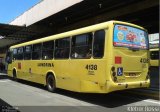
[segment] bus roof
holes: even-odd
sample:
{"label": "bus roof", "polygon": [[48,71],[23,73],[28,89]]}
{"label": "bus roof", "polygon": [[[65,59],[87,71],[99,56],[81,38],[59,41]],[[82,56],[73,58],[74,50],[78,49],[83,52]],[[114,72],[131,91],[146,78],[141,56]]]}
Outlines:
{"label": "bus roof", "polygon": [[109,27],[109,25],[118,24],[122,24],[135,27],[146,31],[146,29],[144,29],[144,28],[137,25],[125,22],[120,21],[116,21],[112,20],[112,21],[105,22],[97,24],[82,28],[66,32],[50,36],[38,39],[31,41],[26,42],[9,47],[12,49],[12,48],[16,48],[18,47],[30,45],[39,43],[44,42],[46,42],[52,40],[66,37],[70,37],[75,35],[79,35],[79,34],[91,32],[102,29],[105,29]]}

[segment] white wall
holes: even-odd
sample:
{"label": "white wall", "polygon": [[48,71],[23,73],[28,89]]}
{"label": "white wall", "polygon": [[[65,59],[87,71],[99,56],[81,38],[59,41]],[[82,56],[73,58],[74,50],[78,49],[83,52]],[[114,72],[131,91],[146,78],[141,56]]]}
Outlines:
{"label": "white wall", "polygon": [[45,18],[57,13],[69,7],[82,1],[84,0],[43,0],[43,1],[33,7],[27,11],[22,14],[22,15],[18,17],[9,24],[16,25],[24,25],[28,26],[32,24]]}

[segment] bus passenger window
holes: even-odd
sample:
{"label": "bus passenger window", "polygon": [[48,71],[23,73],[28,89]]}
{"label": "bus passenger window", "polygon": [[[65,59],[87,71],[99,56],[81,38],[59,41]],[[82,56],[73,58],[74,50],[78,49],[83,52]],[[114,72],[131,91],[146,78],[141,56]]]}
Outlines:
{"label": "bus passenger window", "polygon": [[18,48],[17,53],[17,60],[23,60],[23,47],[19,47],[21,48]]}
{"label": "bus passenger window", "polygon": [[30,60],[31,59],[32,47],[30,44],[29,46],[25,46],[24,49],[24,60]]}
{"label": "bus passenger window", "polygon": [[13,49],[13,60],[16,60],[17,58],[17,49],[15,49],[17,48]]}
{"label": "bus passenger window", "polygon": [[32,54],[32,60],[37,60],[41,59],[41,44],[42,43],[33,45]]}
{"label": "bus passenger window", "polygon": [[98,30],[100,31],[96,31],[94,34],[94,38],[93,51],[93,57],[96,58],[102,58],[104,54],[104,50],[105,36],[105,31],[103,30]]}
{"label": "bus passenger window", "polygon": [[151,51],[150,56],[152,60],[158,60],[159,58],[159,51]]}
{"label": "bus passenger window", "polygon": [[70,48],[70,38],[65,38],[61,39],[57,39],[55,42],[55,51],[54,55],[55,59],[68,59],[69,58]]}
{"label": "bus passenger window", "polygon": [[50,42],[45,42],[43,43],[42,54],[42,59],[45,60],[53,59],[54,43],[54,41],[48,41]]}
{"label": "bus passenger window", "polygon": [[72,43],[71,58],[77,59],[75,58],[80,59],[86,59],[91,58],[92,54],[92,33],[87,33],[89,34],[85,34],[74,36],[72,39]]}

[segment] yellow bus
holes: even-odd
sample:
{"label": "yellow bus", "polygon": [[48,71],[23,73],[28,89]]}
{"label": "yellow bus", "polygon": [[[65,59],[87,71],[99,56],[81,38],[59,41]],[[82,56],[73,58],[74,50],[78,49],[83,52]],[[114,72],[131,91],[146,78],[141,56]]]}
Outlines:
{"label": "yellow bus", "polygon": [[149,53],[148,46],[148,35],[145,29],[139,26],[125,22],[115,21],[106,22],[82,28],[51,36],[35,40],[12,46],[9,48],[7,63],[8,61],[8,75],[16,79],[21,79],[30,81],[46,85],[49,91],[53,92],[57,88],[78,92],[91,93],[108,93],[114,91],[127,89],[134,88],[149,87],[150,83],[148,68],[149,67],[148,60]]}
{"label": "yellow bus", "polygon": [[150,66],[157,67],[158,67],[160,62],[159,57],[159,48],[152,48],[154,49],[150,49]]}

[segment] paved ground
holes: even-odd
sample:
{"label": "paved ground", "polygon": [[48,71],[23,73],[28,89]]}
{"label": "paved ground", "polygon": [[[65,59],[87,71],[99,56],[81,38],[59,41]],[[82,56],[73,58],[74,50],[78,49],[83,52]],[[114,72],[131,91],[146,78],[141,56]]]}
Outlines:
{"label": "paved ground", "polygon": [[[14,112],[13,108],[18,110],[22,112],[50,112],[54,110],[54,111],[61,112],[110,112],[126,112],[133,111],[133,109],[141,109],[138,111],[143,111],[151,109],[156,111],[154,112],[159,112],[160,108],[156,106],[160,106],[160,102],[157,100],[150,99],[146,97],[139,95],[126,92],[116,92],[104,95],[105,94],[82,94],[63,90],[59,90],[58,89],[56,93],[51,93],[45,90],[45,88],[41,85],[36,84],[23,81],[17,82],[13,81],[9,79],[4,76],[0,76],[0,108],[3,112],[7,112],[4,110],[12,110],[12,112]],[[141,107],[136,108],[138,107],[137,106],[143,106]],[[151,112],[153,111],[149,111],[147,112]]]}
{"label": "paved ground", "polygon": [[156,89],[158,89],[160,84],[159,81],[160,83],[160,75],[159,68],[157,67],[151,67],[151,72],[150,70],[151,76],[150,74],[151,82],[151,88]]}

